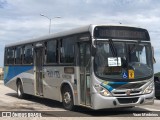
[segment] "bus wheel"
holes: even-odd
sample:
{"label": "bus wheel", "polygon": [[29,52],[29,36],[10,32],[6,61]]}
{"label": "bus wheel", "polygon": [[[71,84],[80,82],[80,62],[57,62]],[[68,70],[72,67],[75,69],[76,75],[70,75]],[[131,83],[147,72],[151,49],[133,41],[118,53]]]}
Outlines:
{"label": "bus wheel", "polygon": [[23,97],[24,99],[24,95],[22,83],[19,81],[18,80],[17,87],[17,94],[18,98],[22,99]]}
{"label": "bus wheel", "polygon": [[64,108],[68,110],[73,110],[74,109],[73,96],[72,92],[69,86],[64,86],[63,90],[62,91],[62,100]]}

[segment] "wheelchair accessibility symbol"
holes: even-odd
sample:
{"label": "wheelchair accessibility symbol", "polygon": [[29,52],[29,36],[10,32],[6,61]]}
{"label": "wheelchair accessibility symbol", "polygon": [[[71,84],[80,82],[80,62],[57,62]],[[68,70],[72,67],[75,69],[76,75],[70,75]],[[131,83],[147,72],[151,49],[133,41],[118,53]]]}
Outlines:
{"label": "wheelchair accessibility symbol", "polygon": [[122,77],[126,79],[127,77],[128,79],[128,74],[124,72],[122,76]]}

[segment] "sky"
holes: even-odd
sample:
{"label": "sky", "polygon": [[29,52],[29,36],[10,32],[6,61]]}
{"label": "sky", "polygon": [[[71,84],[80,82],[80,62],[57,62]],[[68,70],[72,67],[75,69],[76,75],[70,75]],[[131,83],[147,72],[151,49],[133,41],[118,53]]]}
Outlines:
{"label": "sky", "polygon": [[[62,31],[82,26],[90,24],[117,24],[121,23],[127,25],[144,28],[148,30],[150,35],[152,45],[153,45],[155,54],[156,64],[154,64],[154,72],[160,72],[160,12],[160,0],[0,0],[0,57],[1,55],[0,62],[0,66],[3,67],[4,49],[5,44],[11,43],[38,37],[48,34],[49,26],[49,20],[39,14],[47,16],[52,19],[51,29],[51,33],[59,32]],[[58,16],[62,18],[54,18]]]}

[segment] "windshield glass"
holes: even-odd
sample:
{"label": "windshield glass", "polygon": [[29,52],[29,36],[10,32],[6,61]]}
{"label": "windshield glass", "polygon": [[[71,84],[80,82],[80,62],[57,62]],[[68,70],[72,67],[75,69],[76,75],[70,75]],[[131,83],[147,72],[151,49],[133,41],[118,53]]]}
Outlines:
{"label": "windshield glass", "polygon": [[129,79],[134,80],[132,79],[139,80],[137,79],[141,80],[145,78],[151,77],[153,73],[152,60],[151,46],[150,43],[146,43],[128,42],[121,42],[101,41],[97,41],[96,44],[96,53],[94,63],[94,68],[96,76],[97,76],[103,79],[112,79],[131,80]]}

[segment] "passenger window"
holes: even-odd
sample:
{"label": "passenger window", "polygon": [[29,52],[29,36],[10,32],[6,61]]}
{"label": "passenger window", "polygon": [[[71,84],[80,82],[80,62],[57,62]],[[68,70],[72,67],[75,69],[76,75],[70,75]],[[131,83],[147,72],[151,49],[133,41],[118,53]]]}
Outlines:
{"label": "passenger window", "polygon": [[22,47],[16,47],[15,54],[15,64],[22,64]]}
{"label": "passenger window", "polygon": [[24,59],[23,63],[26,64],[33,64],[33,46],[31,45],[26,45],[24,49]]}
{"label": "passenger window", "polygon": [[60,51],[61,53],[60,58],[60,62],[63,63],[73,63],[74,61],[74,49],[75,41],[75,37],[70,37],[62,39],[61,43],[61,47]]}
{"label": "passenger window", "polygon": [[14,48],[8,48],[7,53],[7,64],[14,64]]}
{"label": "passenger window", "polygon": [[46,56],[47,54],[46,63],[56,63],[57,61],[57,41],[55,40],[51,40],[53,41],[48,41],[46,46],[47,48],[46,49],[47,51]]}
{"label": "passenger window", "polygon": [[7,57],[8,49],[6,47],[5,50],[4,63],[5,65],[9,63],[8,62],[7,58],[8,56]]}

